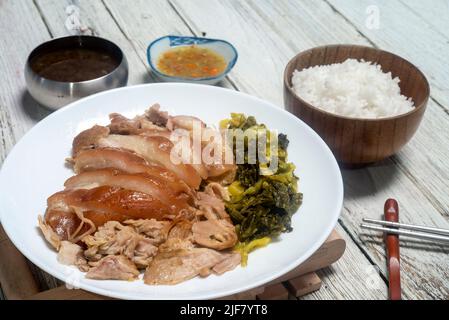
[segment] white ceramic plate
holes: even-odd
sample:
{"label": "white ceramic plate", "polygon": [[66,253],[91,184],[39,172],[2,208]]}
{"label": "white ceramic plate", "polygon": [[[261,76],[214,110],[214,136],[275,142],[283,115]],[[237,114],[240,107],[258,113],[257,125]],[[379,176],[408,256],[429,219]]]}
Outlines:
{"label": "white ceramic plate", "polygon": [[[336,224],[342,207],[343,188],[340,170],[330,150],[316,133],[300,120],[282,109],[262,100],[235,91],[209,86],[173,83],[163,83],[121,88],[97,94],[78,101],[50,115],[29,131],[13,149],[4,163],[0,175],[0,218],[5,231],[18,249],[37,266],[70,285],[107,296],[130,299],[205,299],[225,296],[257,287],[286,273],[304,261],[321,246]],[[299,188],[304,195],[303,205],[293,217],[293,232],[282,235],[279,240],[250,254],[248,267],[238,268],[221,276],[212,275],[207,278],[196,278],[174,286],[148,286],[141,282],[87,280],[76,268],[59,264],[56,259],[56,252],[47,245],[37,226],[37,215],[45,213],[47,196],[62,189],[64,180],[73,174],[71,169],[65,166],[64,159],[70,155],[73,136],[96,123],[107,124],[109,113],[117,112],[130,116],[142,113],[147,107],[156,102],[172,114],[183,114],[197,116],[209,124],[218,124],[219,120],[228,117],[230,112],[241,112],[255,116],[258,121],[267,124],[270,129],[276,129],[288,135],[290,142],[289,159],[297,165],[296,173],[300,178]]]}

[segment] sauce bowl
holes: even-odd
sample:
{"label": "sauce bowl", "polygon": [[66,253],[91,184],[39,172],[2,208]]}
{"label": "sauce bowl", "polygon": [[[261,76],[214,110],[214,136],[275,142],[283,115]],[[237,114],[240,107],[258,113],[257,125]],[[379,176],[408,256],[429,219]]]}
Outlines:
{"label": "sauce bowl", "polygon": [[[206,84],[212,85],[217,83],[222,80],[232,69],[236,63],[238,58],[238,53],[234,46],[230,43],[224,40],[198,37],[182,36],[164,36],[153,41],[147,48],[147,56],[148,62],[152,71],[157,77],[163,81],[172,82],[184,82]],[[170,49],[181,46],[192,46],[190,45],[210,49],[219,54],[225,59],[227,65],[224,71],[216,76],[199,78],[189,78],[173,76],[165,74],[157,68],[157,61],[163,53]]]}
{"label": "sauce bowl", "polygon": [[[55,110],[79,99],[101,91],[126,86],[128,81],[128,64],[125,56],[120,48],[115,44],[108,40],[102,38],[91,36],[69,36],[51,40],[40,45],[32,51],[28,57],[25,67],[25,78],[28,91],[35,100],[42,105],[50,109]],[[110,72],[105,75],[90,80],[75,82],[67,82],[57,81],[45,78],[33,70],[31,62],[38,56],[54,51],[69,49],[78,49],[81,48],[95,50],[103,52],[113,57],[117,62],[117,66]]]}

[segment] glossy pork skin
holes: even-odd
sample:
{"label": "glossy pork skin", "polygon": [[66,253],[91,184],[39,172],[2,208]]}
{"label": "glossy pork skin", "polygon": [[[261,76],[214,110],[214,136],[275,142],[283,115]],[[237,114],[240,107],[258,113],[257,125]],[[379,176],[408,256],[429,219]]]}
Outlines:
{"label": "glossy pork skin", "polygon": [[114,148],[132,152],[143,158],[147,163],[160,165],[171,171],[191,187],[197,189],[200,184],[202,179],[199,173],[192,165],[181,163],[177,164],[173,163],[170,155],[173,145],[171,141],[165,137],[158,135],[149,136],[141,135],[129,135],[111,134],[108,127],[95,126],[82,132],[74,139],[72,147],[73,150],[72,154],[75,159],[81,151],[89,149],[100,148]]}
{"label": "glossy pork skin", "polygon": [[72,160],[73,166],[76,173],[81,173],[103,169],[114,168],[126,173],[144,173],[152,177],[164,180],[170,189],[176,192],[180,192],[191,193],[192,190],[188,187],[186,183],[180,179],[171,171],[160,165],[150,164],[144,159],[136,154],[125,150],[109,148],[98,148],[94,149],[88,149],[80,151]]}
{"label": "glossy pork skin", "polygon": [[150,219],[163,220],[172,219],[178,214],[176,209],[166,205],[151,195],[136,191],[133,191],[116,187],[103,186],[90,189],[83,189],[67,190],[59,192],[51,196],[47,202],[48,208],[44,219],[60,237],[64,240],[68,239],[68,235],[73,233],[80,224],[80,220],[72,209],[75,207],[83,211],[84,217],[92,221],[96,227],[100,226],[109,221],[124,221],[130,219]]}
{"label": "glossy pork skin", "polygon": [[166,205],[176,210],[186,209],[188,206],[186,200],[186,196],[179,195],[182,189],[179,187],[175,190],[171,189],[164,179],[154,175],[149,175],[145,173],[128,174],[115,169],[103,169],[95,171],[85,172],[72,177],[67,180],[64,185],[68,190],[81,189],[91,189],[103,186],[107,186],[116,187],[139,192],[149,194]]}
{"label": "glossy pork skin", "polygon": [[173,163],[170,154],[173,145],[171,141],[163,137],[159,136],[126,135],[111,135],[98,139],[98,147],[106,147],[119,148],[131,151],[139,155],[150,163],[155,163],[162,166],[176,174],[180,179],[184,181],[190,186],[196,189],[198,188],[201,182],[201,177],[195,169],[191,165],[181,163],[177,164]]}

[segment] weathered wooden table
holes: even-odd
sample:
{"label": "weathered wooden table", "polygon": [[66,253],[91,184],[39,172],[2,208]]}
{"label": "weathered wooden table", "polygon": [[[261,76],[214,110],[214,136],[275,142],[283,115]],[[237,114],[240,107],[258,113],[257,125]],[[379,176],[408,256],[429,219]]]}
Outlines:
{"label": "weathered wooden table", "polygon": [[[146,61],[146,47],[154,39],[167,34],[200,35],[226,39],[235,45],[239,53],[239,60],[235,68],[227,78],[223,86],[249,93],[282,106],[282,74],[287,61],[295,54],[310,47],[334,43],[345,43],[369,45],[392,51],[408,59],[423,70],[431,84],[431,97],[423,123],[413,140],[398,154],[383,162],[365,169],[343,171],[345,190],[344,208],[337,229],[347,242],[346,254],[335,265],[322,271],[323,287],[319,291],[304,297],[308,299],[383,299],[387,297],[385,255],[382,239],[374,234],[367,234],[358,227],[362,217],[380,218],[385,198],[394,197],[401,203],[401,222],[449,228],[449,18],[449,0],[422,1],[334,0],[315,1],[259,0],[244,1],[230,0],[85,0],[81,1],[53,0],[0,0],[0,161],[4,160],[8,153],[21,136],[50,112],[36,104],[26,91],[23,73],[24,63],[30,51],[44,40],[69,34],[65,25],[67,18],[66,7],[73,4],[79,6],[81,22],[86,28],[85,33],[98,35],[113,40],[124,50],[130,65],[129,85],[154,81]],[[449,251],[447,247],[403,240],[401,244],[403,292],[405,299],[449,299]],[[55,286],[57,281],[37,270],[43,288]]]}

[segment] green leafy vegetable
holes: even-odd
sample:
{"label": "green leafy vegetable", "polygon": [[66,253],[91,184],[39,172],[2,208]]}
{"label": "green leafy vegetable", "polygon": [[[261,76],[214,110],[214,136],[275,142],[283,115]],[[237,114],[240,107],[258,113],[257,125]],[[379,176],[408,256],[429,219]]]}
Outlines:
{"label": "green leafy vegetable", "polygon": [[256,183],[259,179],[259,169],[258,165],[254,164],[242,164],[238,166],[236,174],[241,185],[245,188],[247,188]]}
{"label": "green leafy vegetable", "polygon": [[241,243],[241,242],[236,245],[234,249],[241,254],[241,262],[242,266],[246,266],[247,265],[248,255],[249,253],[258,248],[263,247],[267,245],[271,242],[271,238],[267,237],[263,237],[263,238],[253,240],[246,243]]}
{"label": "green leafy vegetable", "polygon": [[[286,135],[278,134],[278,169],[270,175],[260,175],[261,169],[267,166],[257,160],[257,164],[238,164],[236,180],[229,188],[231,199],[226,205],[226,209],[233,221],[237,226],[238,235],[241,243],[249,243],[254,240],[266,237],[272,238],[277,236],[281,233],[291,231],[291,218],[301,205],[302,199],[302,194],[297,192],[298,179],[294,174],[295,166],[287,161],[287,149],[289,142]],[[265,126],[257,123],[255,117],[246,117],[242,114],[232,113],[230,118],[221,122],[222,128],[248,130],[267,130]],[[247,160],[247,154],[244,159]]]}
{"label": "green leafy vegetable", "polygon": [[286,135],[281,133],[278,135],[278,139],[279,147],[284,150],[287,150],[289,143],[289,141]]}

